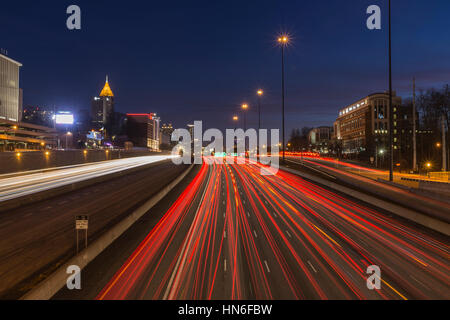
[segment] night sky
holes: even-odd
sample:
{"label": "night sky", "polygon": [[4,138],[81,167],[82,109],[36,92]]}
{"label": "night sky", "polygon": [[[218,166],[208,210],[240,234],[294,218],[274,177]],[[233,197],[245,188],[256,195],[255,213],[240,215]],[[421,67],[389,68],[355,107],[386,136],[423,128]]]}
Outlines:
{"label": "night sky", "polygon": [[[79,1],[30,1],[16,0],[3,3],[0,13],[0,47],[7,49],[10,57],[23,63],[20,86],[24,89],[24,105],[55,106],[60,109],[89,109],[91,98],[99,94],[108,73],[111,87],[116,97],[116,110],[123,112],[158,112],[164,122],[172,122],[177,128],[195,120],[204,120],[204,127],[233,128],[232,116],[238,113],[240,104],[246,101],[250,106],[247,124],[256,126],[256,90],[260,87],[266,92],[263,101],[263,127],[279,127],[281,103],[280,49],[276,45],[277,34],[288,31],[293,41],[286,53],[287,130],[305,126],[332,125],[340,108],[374,92],[385,91],[387,87],[387,0],[260,1],[105,1],[101,0]],[[411,78],[416,75],[418,88],[440,87],[450,81],[450,0],[393,0],[393,56],[394,88],[403,97],[411,95]],[[382,6],[383,31],[369,31],[366,27],[366,9],[371,3]],[[66,27],[66,7],[72,4],[80,5],[82,13],[82,31],[69,31]]]}

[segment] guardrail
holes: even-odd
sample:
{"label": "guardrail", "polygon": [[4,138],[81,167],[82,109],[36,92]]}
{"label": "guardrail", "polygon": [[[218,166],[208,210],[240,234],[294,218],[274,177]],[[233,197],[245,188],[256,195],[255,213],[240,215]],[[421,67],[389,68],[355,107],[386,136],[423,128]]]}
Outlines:
{"label": "guardrail", "polygon": [[446,172],[442,171],[443,172],[432,172],[428,173],[428,176],[429,178],[439,180],[445,182],[445,181],[449,182],[450,180],[450,172]]}

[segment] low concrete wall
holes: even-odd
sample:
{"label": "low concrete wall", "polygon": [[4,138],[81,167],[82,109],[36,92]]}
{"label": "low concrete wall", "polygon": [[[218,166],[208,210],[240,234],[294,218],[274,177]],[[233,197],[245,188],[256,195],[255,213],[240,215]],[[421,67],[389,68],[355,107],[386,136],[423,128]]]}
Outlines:
{"label": "low concrete wall", "polygon": [[49,150],[46,156],[45,151],[21,152],[19,157],[16,152],[0,152],[0,174],[11,173],[23,171],[36,170],[79,164],[124,158],[151,155],[160,155],[164,153],[153,152],[142,150],[132,150],[128,151],[120,150],[109,150],[107,153],[106,150],[86,150],[86,153],[82,150],[68,150],[64,151],[60,150]]}
{"label": "low concrete wall", "polygon": [[106,232],[98,239],[91,244],[84,250],[63,265],[47,278],[21,298],[23,300],[48,300],[54,295],[65,285],[69,275],[66,272],[68,266],[77,265],[81,270],[86,267],[89,263],[119,237],[140,218],[146,213],[162,199],[177,185],[181,182],[192,169],[194,165],[191,165],[187,170],[140,207],[112,228]]}

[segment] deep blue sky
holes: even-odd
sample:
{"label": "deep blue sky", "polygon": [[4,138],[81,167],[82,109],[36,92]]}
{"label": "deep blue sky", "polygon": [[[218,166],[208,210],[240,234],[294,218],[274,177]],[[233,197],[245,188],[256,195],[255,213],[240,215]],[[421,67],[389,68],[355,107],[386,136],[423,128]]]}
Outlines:
{"label": "deep blue sky", "polygon": [[[267,1],[214,1],[135,1],[72,0],[68,1],[30,1],[16,0],[3,3],[0,13],[0,47],[8,49],[10,57],[23,63],[20,86],[24,89],[24,104],[80,108],[90,108],[90,98],[100,93],[106,73],[116,97],[116,109],[123,112],[158,112],[164,122],[172,121],[177,128],[195,120],[204,120],[204,127],[234,127],[231,118],[243,101],[248,102],[252,109],[248,117],[249,125],[256,125],[255,90],[260,87],[266,90],[263,105],[263,126],[280,127],[280,49],[275,46],[276,33],[288,31],[294,39],[286,55],[287,101],[287,128],[332,124],[340,108],[372,92],[383,91],[387,89],[387,0]],[[410,96],[412,76],[416,75],[418,88],[440,87],[450,80],[450,0],[393,0],[393,57],[394,89],[403,96]],[[382,6],[383,31],[369,31],[366,27],[366,8],[373,3]],[[71,4],[80,5],[82,12],[82,31],[69,31],[66,27],[66,7]]]}

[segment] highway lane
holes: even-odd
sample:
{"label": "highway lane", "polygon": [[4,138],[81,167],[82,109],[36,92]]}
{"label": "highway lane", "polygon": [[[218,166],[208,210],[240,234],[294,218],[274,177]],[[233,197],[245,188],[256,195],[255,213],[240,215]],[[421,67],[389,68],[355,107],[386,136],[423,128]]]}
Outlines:
{"label": "highway lane", "polygon": [[[369,168],[365,168],[352,164],[344,164],[348,168],[352,168],[351,172],[347,169],[343,169],[344,165],[339,161],[308,157],[302,158],[298,157],[288,157],[287,161],[301,165],[317,173],[322,177],[334,181],[338,181],[343,184],[363,191],[372,194],[376,194],[389,201],[436,218],[443,221],[449,221],[450,213],[450,202],[446,200],[444,195],[437,196],[432,193],[415,192],[406,188],[400,187],[395,184],[390,184],[385,182],[374,180],[364,175],[367,174],[377,174],[378,170]],[[393,176],[398,179],[398,172]],[[354,170],[359,170],[359,174]],[[393,181],[398,183],[398,180]]]}
{"label": "highway lane", "polygon": [[101,162],[88,165],[70,167],[57,170],[39,173],[35,173],[7,178],[0,179],[0,202],[20,197],[70,184],[122,171],[141,166],[169,159],[174,156],[168,155],[162,155],[160,156],[150,156],[127,158]]}
{"label": "highway lane", "polygon": [[[343,161],[336,159],[317,156],[312,157],[310,156],[288,155],[287,159],[306,164],[333,169],[336,171],[347,172],[355,175],[359,175],[371,179],[376,180],[378,179],[389,180],[389,171],[380,169],[367,167],[353,163]],[[401,178],[414,179],[418,179],[426,181],[443,182],[448,182],[444,179],[428,178],[427,176],[416,174],[412,174],[394,171],[394,178],[395,182],[418,188],[418,183],[408,183],[401,180]]]}
{"label": "highway lane", "polygon": [[[196,177],[97,296],[97,299],[428,299],[450,299],[449,254],[449,239],[388,216],[384,213],[320,187],[291,174],[281,171],[274,175],[260,175],[261,164],[239,165],[227,163],[219,164],[217,159],[208,158],[209,165],[204,164]],[[366,282],[367,278],[366,269],[370,264],[381,267],[381,290],[368,290]]]}
{"label": "highway lane", "polygon": [[[174,165],[169,159],[153,165],[104,182],[98,183],[45,200],[0,213],[0,299],[17,299],[40,280],[75,254],[75,215],[89,215],[88,243],[91,243],[112,226],[118,222],[183,172],[188,167]],[[84,236],[80,233],[80,244],[84,243]]]}

